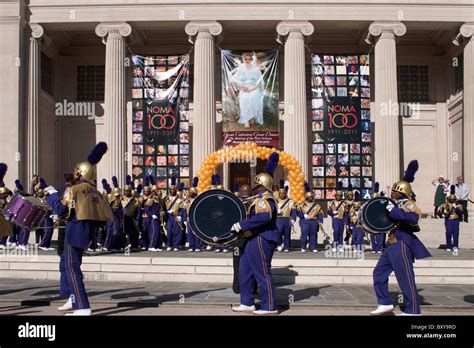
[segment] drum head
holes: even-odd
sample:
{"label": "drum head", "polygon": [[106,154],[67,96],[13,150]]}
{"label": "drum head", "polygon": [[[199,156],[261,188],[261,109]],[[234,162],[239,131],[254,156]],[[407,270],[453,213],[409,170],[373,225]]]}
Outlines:
{"label": "drum head", "polygon": [[368,201],[362,206],[361,211],[361,221],[363,228],[367,230],[372,233],[387,233],[391,231],[397,227],[397,222],[389,217],[389,213],[386,209],[387,204],[390,202],[397,207],[397,203],[391,199],[386,197],[378,197],[372,199]]}
{"label": "drum head", "polygon": [[227,244],[235,240],[237,236],[230,232],[232,225],[237,222],[246,218],[246,212],[245,207],[241,200],[232,193],[224,190],[214,189],[216,190],[209,190],[201,194],[192,202],[189,213],[189,221],[194,232],[197,237],[206,243],[212,245],[220,245]]}

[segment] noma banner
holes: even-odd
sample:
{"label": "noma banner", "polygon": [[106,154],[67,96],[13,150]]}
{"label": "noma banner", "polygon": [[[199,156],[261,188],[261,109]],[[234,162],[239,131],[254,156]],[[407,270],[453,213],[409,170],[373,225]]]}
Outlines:
{"label": "noma banner", "polygon": [[190,159],[188,110],[189,100],[189,55],[179,55],[157,56],[150,55],[144,56],[133,55],[132,92],[133,104],[132,127],[132,141],[133,145],[132,156],[132,170],[134,181],[140,181],[145,176],[151,175],[155,177],[158,187],[166,192],[172,176],[176,177],[187,186],[189,186],[189,167]]}

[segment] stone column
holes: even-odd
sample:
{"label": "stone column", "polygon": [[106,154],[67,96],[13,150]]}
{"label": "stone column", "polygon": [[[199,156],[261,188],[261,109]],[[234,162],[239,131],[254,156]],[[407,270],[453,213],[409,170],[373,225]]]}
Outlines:
{"label": "stone column", "polygon": [[300,163],[305,174],[306,181],[311,177],[309,170],[309,159],[308,118],[306,98],[305,57],[305,47],[304,36],[309,36],[313,34],[314,28],[311,23],[304,21],[285,21],[278,24],[276,30],[279,35],[286,37],[284,48],[284,136],[283,142],[284,150],[295,157]]}
{"label": "stone column", "polygon": [[31,180],[34,174],[39,174],[39,101],[40,79],[40,71],[41,67],[40,63],[41,53],[40,41],[44,33],[44,30],[42,26],[38,24],[30,24],[31,32],[29,58],[28,94],[27,128],[27,137],[26,141],[27,157],[26,183],[23,183],[26,190],[29,192],[31,187]]}
{"label": "stone column", "polygon": [[[107,22],[96,25],[95,33],[105,41],[106,47],[105,72],[105,96],[104,100],[105,108],[104,121],[106,140],[109,150],[103,159],[106,163],[106,171],[102,174],[109,180],[114,175],[116,175],[120,183],[124,183],[127,172],[127,165],[126,160],[130,157],[127,153],[127,133],[126,110],[126,102],[125,59],[126,55],[125,38],[131,34],[132,29],[128,23],[120,22]],[[102,175],[98,175],[98,180],[101,180]],[[99,141],[103,139],[96,139]]]}
{"label": "stone column", "polygon": [[[470,198],[473,199],[474,193],[474,143],[473,139],[474,131],[474,23],[464,23],[460,29],[460,34],[468,40],[464,48],[463,55],[463,126],[463,172],[465,183],[469,185],[470,191]],[[468,204],[470,216],[474,211],[474,205]]]}
{"label": "stone column", "polygon": [[194,21],[186,24],[185,29],[186,34],[190,36],[195,36],[194,43],[194,76],[193,99],[194,106],[193,117],[193,137],[192,150],[193,176],[198,171],[203,161],[209,153],[216,150],[216,111],[215,88],[215,50],[214,37],[222,33],[222,27],[220,23],[211,21]]}
{"label": "stone column", "polygon": [[395,182],[401,179],[400,154],[401,149],[399,136],[400,137],[397,89],[397,77],[396,46],[395,37],[404,35],[406,32],[406,28],[404,24],[399,22],[374,22],[369,27],[369,33],[375,37],[379,37],[375,46],[375,60],[374,64],[375,72],[375,97],[374,110],[372,110],[372,114],[375,125],[374,148],[375,175],[375,180],[379,182],[381,186],[381,190],[385,190]]}

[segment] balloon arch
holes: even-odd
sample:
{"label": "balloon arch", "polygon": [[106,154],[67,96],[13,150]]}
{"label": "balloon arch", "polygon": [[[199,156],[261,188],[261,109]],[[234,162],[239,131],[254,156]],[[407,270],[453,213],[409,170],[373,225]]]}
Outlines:
{"label": "balloon arch", "polygon": [[269,158],[271,153],[276,152],[279,154],[279,164],[288,171],[287,177],[290,183],[290,197],[297,203],[301,203],[305,200],[304,183],[304,175],[300,163],[291,155],[275,148],[271,148],[260,146],[253,142],[247,142],[234,146],[229,146],[209,154],[202,164],[197,174],[199,179],[198,188],[198,192],[203,192],[211,188],[211,178],[220,164],[228,162],[243,160],[249,161],[256,158],[264,160]]}

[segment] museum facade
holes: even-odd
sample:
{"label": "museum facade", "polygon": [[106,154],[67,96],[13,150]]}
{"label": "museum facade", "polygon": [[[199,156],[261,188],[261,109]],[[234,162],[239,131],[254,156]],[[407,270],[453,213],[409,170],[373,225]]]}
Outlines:
{"label": "museum facade", "polygon": [[[399,178],[409,160],[417,159],[421,165],[414,186],[423,212],[432,212],[434,190],[430,182],[441,174],[455,183],[456,176],[463,175],[467,184],[474,186],[474,48],[474,6],[470,0],[396,1],[376,0],[332,1],[226,0],[206,1],[46,0],[12,1],[0,1],[0,73],[1,77],[0,120],[0,160],[10,166],[5,181],[8,187],[19,177],[26,184],[36,172],[51,184],[61,185],[63,175],[84,159],[97,141],[106,140],[110,149],[98,168],[99,179],[116,175],[122,183],[127,173],[137,180],[153,174],[165,191],[173,174],[188,185],[210,152],[246,141],[281,149],[295,157],[302,167],[306,178],[321,200],[331,199],[337,182],[342,181],[369,196],[376,180],[384,190]],[[249,182],[264,164],[261,160],[224,163],[219,169],[226,187]],[[285,177],[282,169],[276,179]]]}

